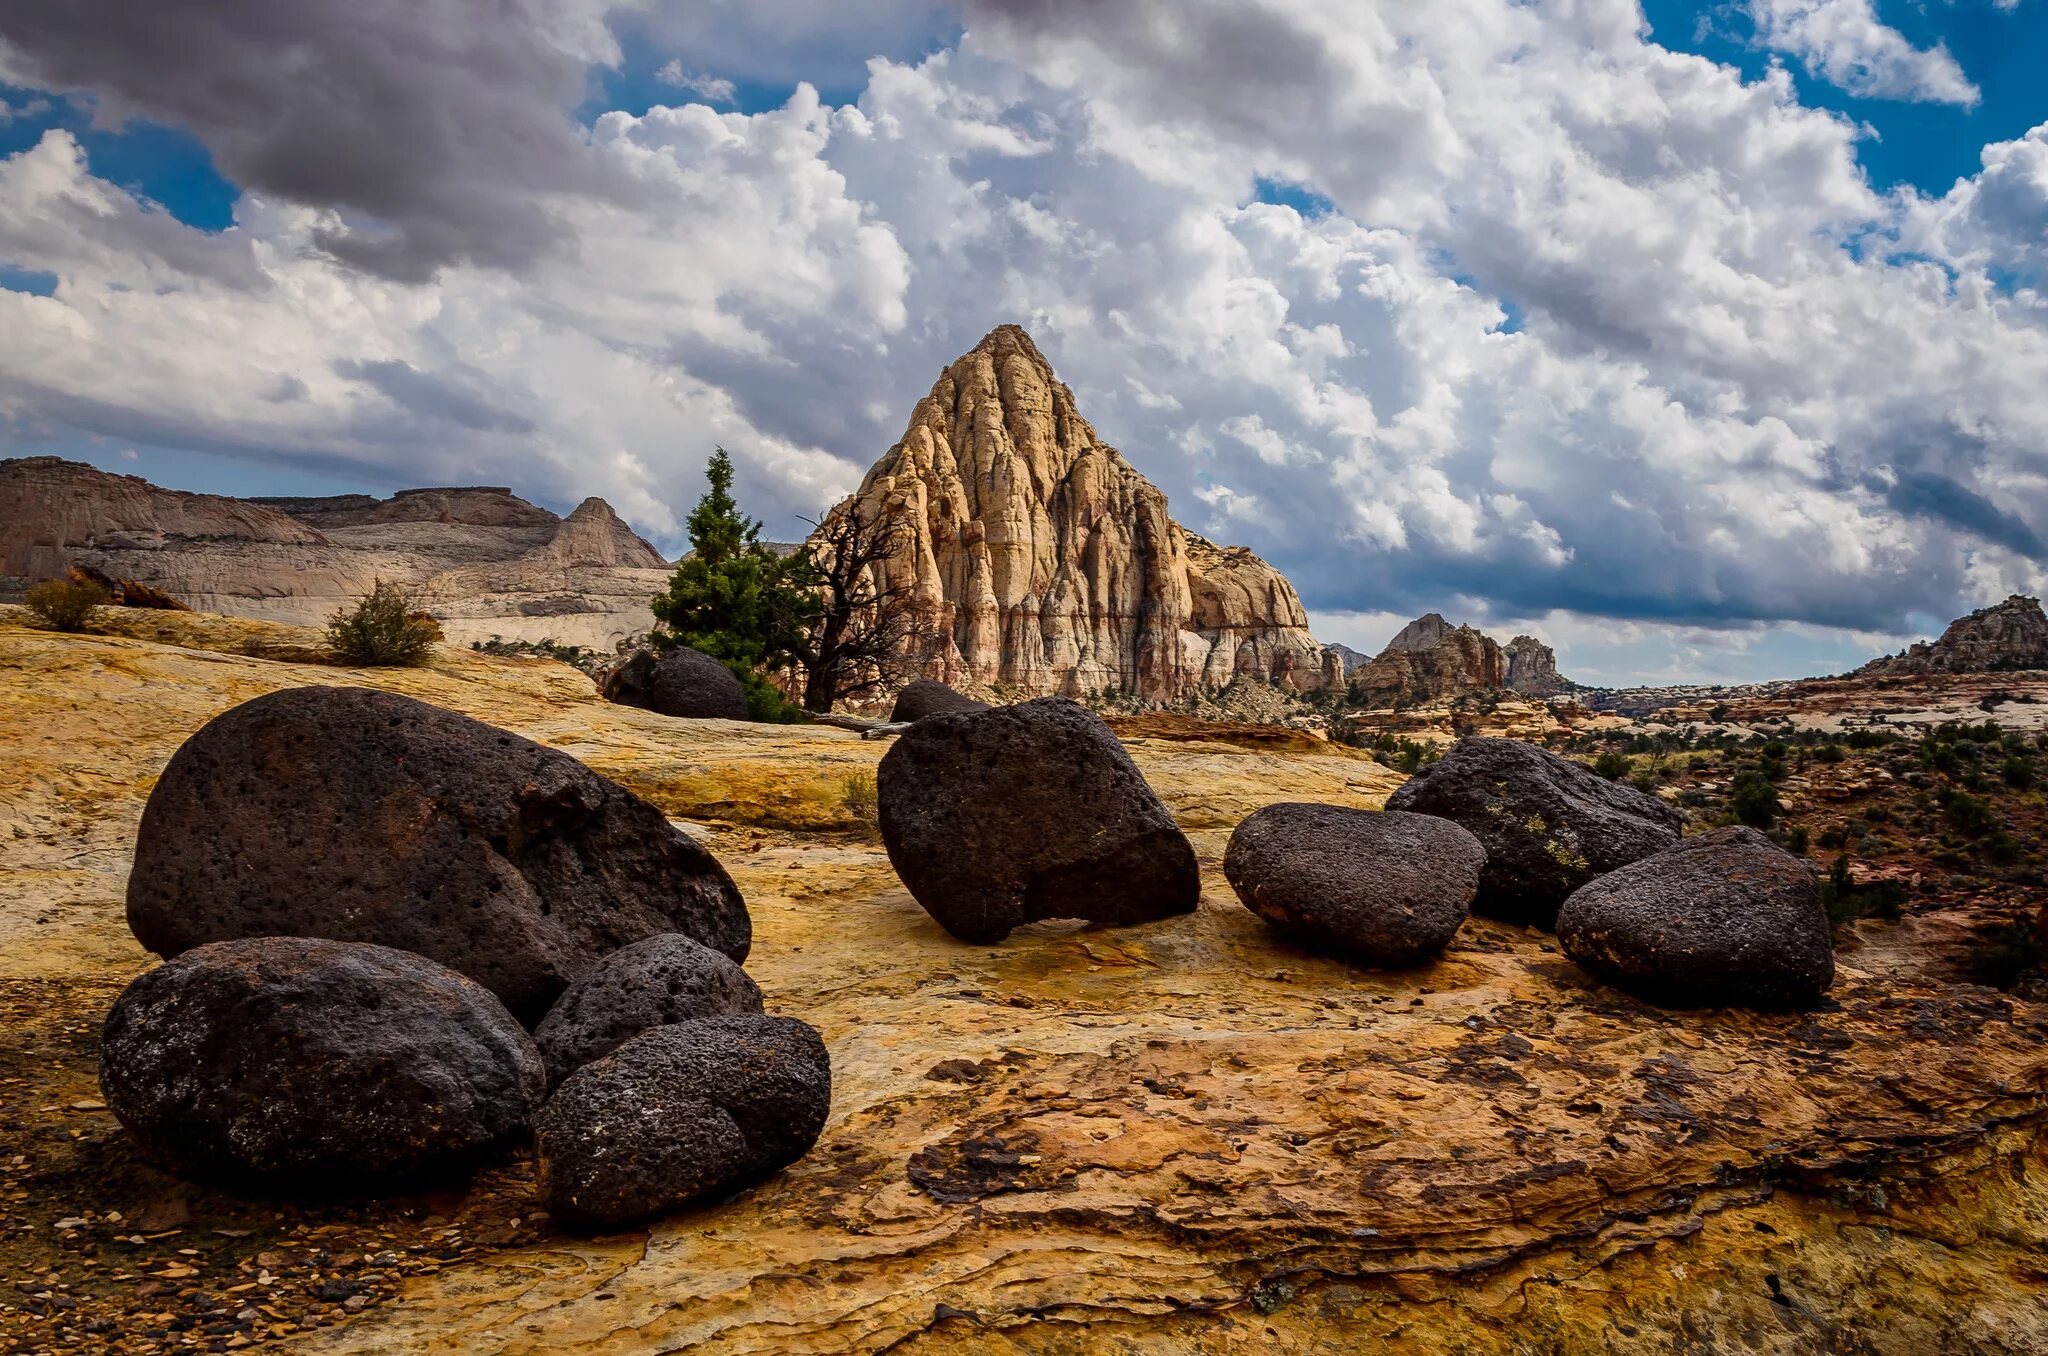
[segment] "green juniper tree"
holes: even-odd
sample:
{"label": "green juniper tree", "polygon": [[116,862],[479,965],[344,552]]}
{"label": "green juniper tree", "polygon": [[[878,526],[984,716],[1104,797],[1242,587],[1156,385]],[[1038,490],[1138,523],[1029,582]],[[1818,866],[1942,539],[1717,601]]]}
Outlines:
{"label": "green juniper tree", "polygon": [[693,552],[678,564],[666,591],[651,602],[658,624],[649,638],[658,650],[687,645],[724,662],[746,687],[751,716],[758,720],[795,721],[802,716],[766,676],[789,668],[816,600],[804,586],[804,570],[759,540],[760,524],[743,516],[731,492],[734,468],[722,446],[715,451],[706,469],[709,488],[687,520]]}

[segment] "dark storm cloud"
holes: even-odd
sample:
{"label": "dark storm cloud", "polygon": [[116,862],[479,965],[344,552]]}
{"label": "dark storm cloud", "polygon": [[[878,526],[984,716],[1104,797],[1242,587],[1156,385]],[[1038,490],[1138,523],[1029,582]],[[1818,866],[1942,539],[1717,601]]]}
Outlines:
{"label": "dark storm cloud", "polygon": [[1904,514],[1934,518],[2037,561],[2048,555],[2048,550],[2038,533],[2016,514],[2003,510],[1982,495],[1943,475],[1920,472],[1901,473],[1886,497],[1891,507]]}
{"label": "dark storm cloud", "polygon": [[417,282],[454,261],[515,268],[558,240],[559,228],[532,200],[537,191],[602,192],[567,110],[581,99],[587,62],[558,42],[572,7],[539,0],[228,0],[8,0],[0,6],[0,59],[15,78],[47,90],[88,93],[99,100],[102,120],[139,116],[189,130],[210,148],[223,174],[244,188],[339,212],[352,225],[325,233],[320,243],[337,257],[386,277]]}
{"label": "dark storm cloud", "polygon": [[528,433],[534,426],[529,420],[497,408],[486,399],[464,390],[442,376],[422,371],[400,360],[363,361],[345,360],[333,364],[338,375],[368,384],[400,408],[425,419],[448,422],[476,432]]}

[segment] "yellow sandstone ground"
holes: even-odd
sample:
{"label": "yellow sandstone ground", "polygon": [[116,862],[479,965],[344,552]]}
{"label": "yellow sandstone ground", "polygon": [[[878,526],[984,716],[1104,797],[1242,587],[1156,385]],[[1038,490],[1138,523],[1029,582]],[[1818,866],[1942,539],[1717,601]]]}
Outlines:
{"label": "yellow sandstone ground", "polygon": [[[525,1222],[394,1281],[393,1298],[331,1321],[262,1323],[266,1342],[325,1352],[1137,1352],[2048,1351],[2048,1010],[1945,981],[1920,962],[1913,925],[1865,925],[1827,1010],[1798,1016],[1660,1012],[1589,981],[1536,932],[1474,920],[1435,965],[1397,975],[1360,972],[1278,945],[1232,898],[1217,869],[1230,828],[1258,805],[1295,798],[1375,807],[1399,779],[1343,749],[1217,742],[1126,728],[1133,754],[1197,843],[1207,891],[1196,915],[1122,931],[1039,924],[992,948],[953,942],[913,902],[842,803],[846,776],[871,769],[887,746],[839,730],[676,721],[604,704],[564,666],[447,652],[426,670],[358,672],[310,664],[310,632],[217,617],[119,614],[120,635],[56,636],[0,615],[0,984],[16,995],[82,994],[95,1007],[149,960],[125,933],[120,908],[132,837],[150,784],[179,742],[215,713],[261,692],[306,683],[362,683],[419,696],[566,750],[700,826],[744,889],[757,926],[751,969],[777,1009],[819,1026],[835,1061],[834,1115],[816,1151],[784,1174],[728,1202],[626,1234],[577,1239]],[[29,1086],[0,1086],[0,1122],[89,1094],[90,1035],[77,1035]],[[255,1268],[217,1238],[192,1268],[222,1287]],[[517,1201],[531,1176],[516,1164],[478,1186]],[[98,1122],[82,1140],[114,1162],[119,1133]],[[91,1274],[52,1246],[43,1279]],[[0,1225],[32,1216],[34,1203],[0,1196]]]}

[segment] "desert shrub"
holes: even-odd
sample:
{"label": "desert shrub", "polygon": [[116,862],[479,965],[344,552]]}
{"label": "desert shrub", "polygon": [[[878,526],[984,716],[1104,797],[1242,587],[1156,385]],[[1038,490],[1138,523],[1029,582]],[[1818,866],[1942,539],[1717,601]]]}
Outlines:
{"label": "desert shrub", "polygon": [[1986,799],[1959,790],[1947,789],[1941,793],[1940,798],[1943,814],[1956,829],[1972,837],[1982,836],[1997,826],[1997,816],[1993,807]]}
{"label": "desert shrub", "polygon": [[337,660],[348,665],[363,667],[419,666],[426,663],[434,643],[440,638],[440,627],[429,617],[417,614],[414,600],[399,587],[378,580],[371,593],[352,608],[339,609],[329,621],[327,631],[329,647]]}
{"label": "desert shrub", "polygon": [[1791,827],[1784,836],[1784,847],[1796,855],[1806,856],[1810,846],[1810,835],[1806,825]]}
{"label": "desert shrub", "polygon": [[871,771],[863,770],[849,773],[842,779],[842,805],[855,820],[870,834],[879,833],[879,809],[876,775]]}
{"label": "desert shrub", "polygon": [[1745,771],[1735,777],[1730,800],[1731,810],[1740,823],[1759,829],[1770,829],[1783,812],[1776,789],[1769,777],[1760,772]]}
{"label": "desert shrub", "polygon": [[1842,746],[1834,743],[1823,743],[1815,746],[1812,751],[1815,760],[1822,763],[1837,764],[1845,760],[1846,754]]}
{"label": "desert shrub", "polygon": [[1850,874],[1848,853],[1836,857],[1822,886],[1823,903],[1831,924],[1840,925],[1864,916],[1894,922],[1901,916],[1908,892],[1905,883],[1888,878],[1858,885]]}
{"label": "desert shrub", "polygon": [[1626,754],[1610,750],[1599,755],[1592,763],[1592,770],[1598,775],[1606,779],[1619,781],[1627,777],[1631,769],[1631,760]]}
{"label": "desert shrub", "polygon": [[2009,786],[2022,790],[2031,788],[2035,781],[2035,772],[2032,762],[2025,757],[2016,755],[2005,759],[2001,767],[2001,777]]}
{"label": "desert shrub", "polygon": [[104,587],[91,581],[80,582],[67,579],[51,579],[38,584],[28,590],[25,598],[26,606],[47,626],[60,632],[78,632],[84,628],[97,608],[110,602],[112,594]]}

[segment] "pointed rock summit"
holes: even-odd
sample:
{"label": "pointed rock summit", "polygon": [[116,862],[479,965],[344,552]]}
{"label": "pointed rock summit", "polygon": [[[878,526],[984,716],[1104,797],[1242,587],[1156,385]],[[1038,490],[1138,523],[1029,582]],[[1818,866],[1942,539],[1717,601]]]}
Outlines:
{"label": "pointed rock summit", "polygon": [[903,550],[883,568],[886,588],[907,581],[933,627],[924,675],[952,684],[1000,685],[1024,695],[1077,695],[1106,688],[1160,702],[1248,677],[1301,691],[1340,681],[1339,662],[1310,637],[1300,599],[1284,577],[1245,548],[1216,546],[1172,521],[1164,494],[1096,434],[1023,328],[1003,324],[947,369],[914,411],[904,435],[872,468],[853,498],[908,525]]}
{"label": "pointed rock summit", "polygon": [[1367,708],[1425,702],[1503,689],[1529,696],[1548,696],[1570,691],[1574,685],[1558,674],[1554,650],[1527,634],[1518,636],[1504,646],[1469,625],[1453,625],[1433,611],[1408,623],[1371,662],[1348,671],[1352,697]]}

